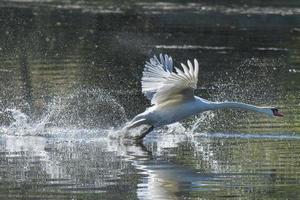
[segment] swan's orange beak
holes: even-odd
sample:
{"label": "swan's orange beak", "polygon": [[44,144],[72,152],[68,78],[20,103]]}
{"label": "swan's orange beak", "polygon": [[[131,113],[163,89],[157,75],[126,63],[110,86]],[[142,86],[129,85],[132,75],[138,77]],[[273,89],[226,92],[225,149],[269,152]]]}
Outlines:
{"label": "swan's orange beak", "polygon": [[279,112],[277,108],[273,108],[275,109],[270,109],[273,111],[273,115],[279,117],[283,117],[284,116],[283,113]]}

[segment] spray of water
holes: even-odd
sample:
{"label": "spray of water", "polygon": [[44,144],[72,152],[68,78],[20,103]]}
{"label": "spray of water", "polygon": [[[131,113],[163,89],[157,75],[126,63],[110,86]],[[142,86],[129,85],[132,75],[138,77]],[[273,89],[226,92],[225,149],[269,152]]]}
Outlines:
{"label": "spray of water", "polygon": [[[45,107],[44,111],[37,117],[30,116],[17,107],[2,108],[0,115],[1,121],[8,121],[9,123],[0,126],[0,132],[5,134],[16,135],[34,135],[49,134],[50,129],[64,133],[63,129],[68,130],[112,130],[112,127],[121,127],[127,120],[126,113],[123,107],[109,91],[98,89],[90,89],[83,88],[73,91],[70,95],[53,98]],[[256,75],[270,74],[270,61],[254,59],[249,59],[242,62],[240,66],[234,72],[230,72],[225,77],[222,72],[214,78],[212,76],[210,84],[215,85],[217,89],[213,91],[208,91],[210,100],[216,101],[233,100],[241,101],[251,103],[256,102],[269,101],[268,97],[272,99],[272,92],[270,88],[272,79],[268,78],[257,81]],[[225,112],[207,112],[199,115],[182,123],[178,123],[159,130],[163,135],[166,132],[192,134],[202,132],[206,132],[222,130],[230,130],[236,121],[235,118],[243,116],[243,112],[233,114],[227,111]],[[263,88],[268,86],[268,94],[265,94]],[[256,68],[253,72],[252,67],[259,68],[258,73]],[[244,80],[256,80],[248,82]],[[234,120],[227,120],[229,118]]]}
{"label": "spray of water", "polygon": [[123,124],[127,119],[126,114],[124,109],[113,96],[103,90],[95,89],[80,89],[73,92],[72,94],[65,97],[54,97],[51,102],[46,105],[44,110],[38,117],[30,116],[17,107],[7,108],[1,111],[0,116],[2,118],[9,122],[8,125],[0,125],[0,133],[11,135],[18,135],[22,136],[27,135],[44,135],[59,134],[67,132],[76,133],[74,132],[83,133],[90,132],[94,134],[96,129],[101,132],[110,130],[118,125]]}

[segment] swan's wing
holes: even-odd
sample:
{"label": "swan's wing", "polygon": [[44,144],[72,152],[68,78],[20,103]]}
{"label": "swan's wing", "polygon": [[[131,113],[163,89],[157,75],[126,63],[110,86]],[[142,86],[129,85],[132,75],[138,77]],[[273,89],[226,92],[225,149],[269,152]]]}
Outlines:
{"label": "swan's wing", "polygon": [[146,62],[143,74],[142,81],[142,91],[146,97],[150,100],[152,104],[158,104],[168,100],[186,100],[194,98],[194,90],[197,86],[198,78],[199,67],[198,62],[195,58],[194,62],[194,66],[189,60],[187,63],[187,67],[185,64],[181,64],[183,71],[175,67],[175,72],[173,72],[173,63],[172,58],[167,55],[164,56],[160,53],[160,60],[155,56],[149,60],[151,62]]}
{"label": "swan's wing", "polygon": [[160,61],[156,56],[152,57],[149,62],[146,62],[141,83],[142,83],[142,91],[146,97],[150,100],[152,100],[153,96],[157,91],[158,89],[162,87],[162,83],[169,77],[173,70],[173,62],[172,58],[167,55],[163,56],[161,53],[159,57]]}

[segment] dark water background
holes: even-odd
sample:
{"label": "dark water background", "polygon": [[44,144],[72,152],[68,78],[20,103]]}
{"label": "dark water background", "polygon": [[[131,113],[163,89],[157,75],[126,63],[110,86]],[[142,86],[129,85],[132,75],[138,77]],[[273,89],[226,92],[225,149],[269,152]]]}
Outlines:
{"label": "dark water background", "polygon": [[[217,198],[232,199],[300,199],[300,3],[296,1],[225,1],[221,2],[207,1],[185,3],[181,1],[158,2],[154,1],[45,1],[37,0],[21,1],[0,1],[0,170],[0,199],[213,199]],[[134,116],[150,105],[141,93],[140,82],[144,62],[154,54],[167,53],[173,57],[176,65],[189,59],[197,58],[200,65],[199,84],[196,94],[214,101],[234,100],[259,105],[275,105],[286,114],[284,118],[276,119],[248,112],[227,110],[208,112],[179,123],[153,131],[145,140],[143,145],[125,144],[108,136]]]}

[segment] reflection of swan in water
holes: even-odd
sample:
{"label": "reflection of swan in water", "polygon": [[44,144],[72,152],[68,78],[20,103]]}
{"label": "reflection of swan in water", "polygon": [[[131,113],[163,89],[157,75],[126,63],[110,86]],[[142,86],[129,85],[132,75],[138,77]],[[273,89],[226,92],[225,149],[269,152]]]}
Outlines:
{"label": "reflection of swan in water", "polygon": [[[1,136],[1,142],[0,147],[5,150],[7,158],[2,164],[4,172],[10,172],[9,180],[12,182],[20,180],[25,184],[31,184],[31,174],[35,175],[35,179],[37,182],[46,178],[50,188],[46,187],[44,189],[46,193],[50,189],[52,185],[59,190],[75,191],[92,190],[92,192],[102,191],[106,191],[108,196],[112,194],[109,187],[113,186],[117,191],[120,186],[120,194],[123,190],[124,184],[132,185],[136,185],[141,189],[128,191],[124,195],[135,193],[139,196],[147,197],[149,200],[153,195],[166,199],[175,194],[158,184],[153,184],[157,181],[164,181],[164,177],[158,177],[163,174],[156,173],[156,170],[148,168],[147,163],[151,162],[152,157],[144,148],[139,145],[126,145],[115,140],[111,140],[106,137],[93,137],[82,140],[82,135],[80,131],[72,137],[61,136],[48,138],[37,136],[26,136],[22,137],[12,136]],[[5,165],[5,161],[10,162],[15,161],[17,164],[13,166]],[[135,174],[137,169],[142,176]],[[34,163],[34,168],[27,167]],[[166,163],[161,167],[165,170]],[[150,167],[155,166],[150,163]],[[121,177],[125,174],[125,179]],[[140,182],[144,182],[144,187]],[[24,154],[19,153],[24,151]],[[154,162],[159,165],[159,162]],[[126,175],[133,174],[130,176]]]}
{"label": "reflection of swan in water", "polygon": [[[153,199],[155,196],[158,199],[178,199],[176,193],[182,189],[180,185],[184,182],[188,184],[207,179],[206,175],[197,174],[196,171],[190,168],[158,160],[152,158],[152,154],[147,151],[145,147],[134,144],[127,145],[116,140],[112,140],[106,137],[105,130],[100,130],[97,132],[90,130],[73,130],[74,133],[62,134],[66,130],[62,129],[52,129],[56,134],[49,134],[49,137],[31,136],[1,136],[1,142],[0,147],[7,152],[7,157],[14,156],[10,158],[16,160],[15,171],[20,173],[15,173],[6,164],[2,170],[11,172],[10,181],[14,182],[21,178],[24,183],[29,184],[31,179],[30,174],[37,174],[34,178],[38,181],[47,178],[49,186],[59,184],[59,190],[71,189],[75,191],[78,189],[87,191],[91,188],[95,191],[106,191],[112,184],[116,188],[120,187],[121,192],[124,184],[137,185],[138,190],[128,191],[126,193],[134,193],[142,199]],[[160,155],[164,150],[164,148],[176,148],[179,141],[181,142],[187,139],[185,135],[179,134],[178,135],[168,134],[168,141],[159,140],[159,143],[155,142],[157,147],[155,154]],[[34,168],[29,168],[24,166],[31,166],[34,162]],[[124,173],[126,179],[121,179]],[[130,178],[126,175],[133,174]],[[45,187],[45,192],[49,189]],[[109,196],[111,191],[107,191]],[[17,157],[22,156],[22,159]]]}
{"label": "reflection of swan in water", "polygon": [[[248,104],[236,102],[212,102],[194,95],[194,91],[197,87],[199,66],[198,62],[195,58],[193,65],[188,59],[187,65],[181,64],[183,71],[175,67],[175,72],[173,72],[173,59],[167,55],[164,56],[160,53],[160,60],[155,56],[149,60],[151,61],[146,63],[141,83],[142,83],[142,90],[144,94],[151,102],[152,106],[142,113],[133,118],[123,129],[126,133],[126,137],[133,137],[136,139],[140,140],[153,130],[153,128],[173,123],[184,119],[192,115],[206,111],[225,108],[243,109],[261,113],[271,116],[284,116],[278,110],[277,108],[271,107],[260,107]],[[139,134],[134,136],[130,133],[132,128],[140,127],[143,126],[143,128]]]}
{"label": "reflection of swan in water", "polygon": [[[105,129],[96,131],[90,130],[74,130],[74,134],[57,134],[47,137],[27,136],[21,137],[4,135],[0,137],[0,148],[3,154],[1,168],[4,173],[9,172],[10,176],[2,178],[4,183],[7,177],[10,182],[14,183],[21,180],[24,185],[30,186],[33,177],[38,185],[43,181],[39,187],[43,192],[56,191],[73,193],[79,190],[85,192],[105,192],[103,199],[121,199],[113,198],[116,194],[123,199],[131,199],[135,195],[140,199],[183,199],[179,196],[185,192],[211,192],[230,187],[235,188],[239,186],[247,189],[256,187],[258,183],[266,183],[270,180],[269,176],[262,176],[260,172],[256,175],[243,174],[249,165],[249,157],[242,158],[236,155],[252,155],[252,153],[247,154],[250,148],[246,145],[237,150],[237,146],[245,142],[232,145],[231,140],[215,138],[210,135],[202,137],[187,136],[186,134],[176,134],[168,133],[151,135],[144,143],[152,152],[151,154],[138,144],[125,144],[116,140],[108,139]],[[274,185],[267,183],[263,191],[269,191]],[[71,130],[54,129],[55,133],[67,132]],[[240,152],[233,156],[231,151]],[[182,150],[183,145],[189,149]],[[157,137],[151,141],[152,136]],[[290,136],[292,141],[295,136]]]}

